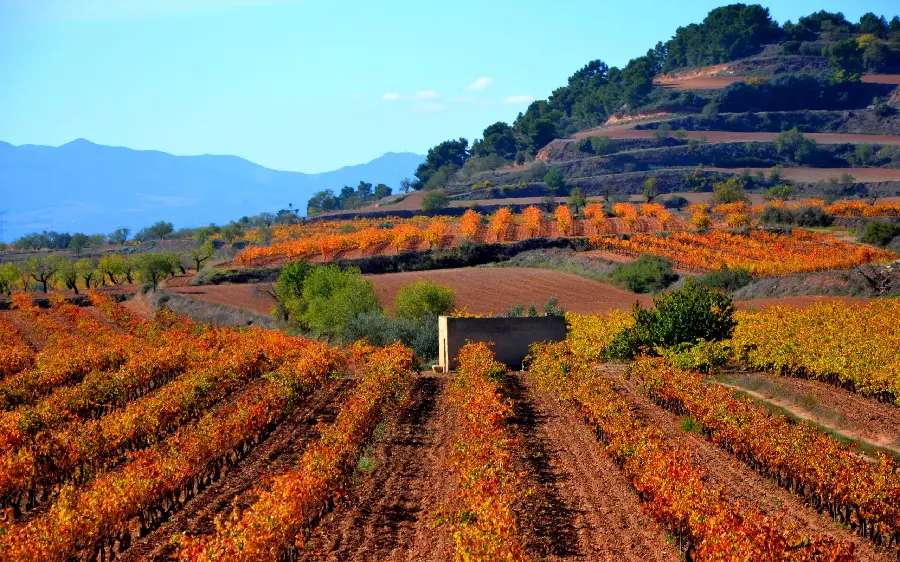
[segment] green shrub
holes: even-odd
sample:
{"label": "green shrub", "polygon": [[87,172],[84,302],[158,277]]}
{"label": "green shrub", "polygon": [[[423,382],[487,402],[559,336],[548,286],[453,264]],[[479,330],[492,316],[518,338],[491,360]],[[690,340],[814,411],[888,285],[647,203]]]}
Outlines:
{"label": "green shrub", "polygon": [[436,190],[427,191],[423,197],[421,205],[423,211],[432,212],[440,210],[446,207],[449,203],[449,199],[443,190],[436,189]]}
{"label": "green shrub", "polygon": [[437,316],[447,314],[455,308],[455,292],[449,287],[441,285],[429,280],[421,280],[401,287],[395,299],[394,306],[394,313],[398,318],[413,319],[425,316]]}
{"label": "green shrub", "polygon": [[689,200],[681,196],[673,196],[663,201],[664,207],[668,209],[683,210],[689,204]]}
{"label": "green shrub", "polygon": [[349,268],[343,271],[335,265],[313,267],[303,280],[302,303],[303,310],[298,317],[300,326],[320,335],[335,336],[342,333],[348,321],[355,316],[360,314],[379,311],[380,307],[371,282],[363,277],[358,268]]}
{"label": "green shrub", "polygon": [[751,283],[753,279],[747,269],[739,268],[732,269],[725,265],[718,271],[710,272],[698,278],[697,282],[702,285],[712,289],[717,289],[727,293],[735,291]]}
{"label": "green shrub", "polygon": [[538,314],[537,306],[532,302],[527,309],[523,303],[509,308],[504,316],[511,318],[547,316],[564,316],[566,311],[563,307],[559,306],[556,296],[551,296],[542,308],[542,314]]}
{"label": "green shrub", "polygon": [[615,336],[605,352],[612,358],[629,359],[640,353],[658,354],[660,348],[667,348],[683,343],[695,343],[701,340],[713,342],[729,338],[736,324],[733,318],[734,308],[732,300],[722,292],[689,280],[684,288],[654,297],[654,309],[643,309],[636,305],[633,313],[636,324]]}
{"label": "green shrub", "polygon": [[883,246],[888,245],[895,237],[900,236],[900,224],[887,221],[871,221],[866,224],[864,233],[861,239],[863,243],[873,244]]}
{"label": "green shrub", "polygon": [[806,207],[796,210],[780,207],[766,206],[760,216],[760,223],[768,225],[796,225],[806,227],[820,227],[829,226],[834,222],[834,217],[828,214],[819,207]]}
{"label": "green shrub", "polygon": [[348,342],[366,339],[370,344],[382,346],[398,341],[413,349],[418,356],[424,361],[435,359],[438,354],[438,329],[436,316],[424,316],[414,319],[396,319],[386,316],[380,312],[368,312],[354,316],[348,320],[342,334],[343,339]]}
{"label": "green shrub", "polygon": [[275,309],[272,314],[275,319],[281,321],[286,321],[300,316],[305,308],[302,297],[304,280],[312,268],[306,261],[294,261],[286,264],[280,274],[274,288],[274,294],[276,302]]}
{"label": "green shrub", "polygon": [[671,263],[663,258],[652,255],[645,255],[630,263],[618,267],[609,275],[613,281],[628,290],[637,293],[656,293],[662,291],[679,278],[672,270]]}

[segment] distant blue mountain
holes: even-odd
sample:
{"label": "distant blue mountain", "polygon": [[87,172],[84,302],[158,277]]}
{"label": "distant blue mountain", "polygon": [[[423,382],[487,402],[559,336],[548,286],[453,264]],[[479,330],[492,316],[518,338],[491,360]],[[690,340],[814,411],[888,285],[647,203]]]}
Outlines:
{"label": "distant blue mountain", "polygon": [[177,156],[162,152],[98,145],[82,138],[58,147],[28,145],[16,146],[0,141],[0,211],[4,211],[4,240],[9,241],[29,232],[45,230],[93,233],[106,233],[123,226],[136,230],[160,220],[172,221],[177,228],[199,226],[212,222],[221,223],[266,211],[275,212],[292,204],[303,209],[312,193],[324,189],[340,190],[343,185],[356,186],[360,180],[390,185],[396,192],[403,177],[411,177],[425,156],[409,153],[388,153],[370,162],[323,173],[313,174],[272,170],[235,156]]}

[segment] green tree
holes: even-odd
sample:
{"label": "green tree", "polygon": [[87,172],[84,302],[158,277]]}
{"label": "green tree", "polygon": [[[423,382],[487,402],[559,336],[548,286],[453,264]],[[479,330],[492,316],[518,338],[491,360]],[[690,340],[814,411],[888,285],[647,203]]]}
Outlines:
{"label": "green tree", "polygon": [[74,261],[66,260],[61,260],[57,274],[57,278],[61,284],[62,283],[65,288],[73,290],[76,295],[79,295],[78,282],[79,276]]}
{"label": "green tree", "polygon": [[0,263],[0,293],[6,293],[7,295],[11,294],[19,278],[19,272],[13,264],[9,262]]}
{"label": "green tree", "polygon": [[162,253],[148,253],[140,256],[138,263],[138,271],[140,278],[143,283],[151,285],[153,290],[156,290],[160,282],[174,275],[173,263],[170,256]]}
{"label": "green tree", "polygon": [[402,286],[397,295],[394,304],[394,313],[398,318],[407,319],[415,319],[428,316],[437,316],[449,313],[455,308],[455,293],[452,288],[427,280],[422,280]]}
{"label": "green tree", "polygon": [[173,232],[174,232],[174,226],[171,222],[159,221],[150,226],[143,229],[137,232],[134,237],[137,241],[159,240],[164,238]]}
{"label": "green tree", "polygon": [[497,122],[484,129],[483,134],[483,138],[474,142],[471,151],[473,156],[480,157],[486,157],[492,155],[496,155],[506,160],[511,160],[515,158],[518,149],[518,145],[514,128],[503,122]]}
{"label": "green tree", "polygon": [[48,292],[50,283],[56,274],[62,264],[62,260],[54,254],[46,257],[36,257],[30,258],[25,261],[25,269],[34,281],[42,285],[43,292]]}
{"label": "green tree", "polygon": [[306,261],[294,261],[286,264],[283,268],[274,287],[272,295],[275,299],[276,305],[272,313],[274,319],[286,322],[292,320],[299,319],[305,309],[303,298],[303,284],[306,277],[313,268]]}
{"label": "green tree", "polygon": [[583,192],[580,188],[573,188],[570,192],[567,203],[573,210],[577,216],[587,204],[586,198]]}
{"label": "green tree", "polygon": [[714,184],[713,189],[713,204],[722,204],[733,203],[741,201],[749,202],[749,198],[744,191],[745,183],[743,179],[739,176],[733,176],[725,181]]}
{"label": "green tree", "polygon": [[87,236],[82,233],[77,233],[72,236],[69,242],[68,248],[74,253],[76,257],[80,256],[83,249],[88,246],[89,241]]}
{"label": "green tree", "polygon": [[633,312],[635,325],[619,333],[613,340],[606,351],[608,355],[615,358],[629,359],[640,353],[658,354],[661,348],[669,348],[683,343],[694,344],[700,341],[720,341],[730,337],[735,326],[733,301],[721,291],[707,287],[689,279],[682,289],[666,292],[654,298],[654,309],[643,309],[637,304]]}
{"label": "green tree", "polygon": [[220,231],[221,236],[228,244],[232,244],[235,240],[243,235],[243,228],[239,224],[234,222],[230,222],[229,224],[223,227]]}
{"label": "green tree", "polygon": [[97,261],[92,259],[82,258],[74,263],[76,273],[82,280],[86,288],[91,288],[94,281],[98,276],[102,280],[102,273],[99,272],[97,265]]}
{"label": "green tree", "polygon": [[373,199],[379,200],[389,196],[392,194],[392,188],[383,183],[379,183],[379,184],[375,186],[373,194]]}
{"label": "green tree", "polygon": [[566,189],[566,183],[561,170],[556,166],[552,166],[544,176],[543,180],[548,191],[552,193],[556,193]]}
{"label": "green tree", "polygon": [[643,180],[642,193],[647,203],[651,202],[660,195],[660,192],[657,179],[654,175]]}
{"label": "green tree", "polygon": [[815,140],[807,138],[795,127],[787,131],[783,131],[775,138],[775,144],[778,151],[797,163],[807,163],[817,154],[817,144]]}
{"label": "green tree", "polygon": [[117,285],[123,282],[125,274],[125,258],[117,254],[109,254],[100,258],[99,263],[99,269],[102,275],[106,275],[112,285]]}
{"label": "green tree", "polygon": [[446,207],[450,201],[444,190],[435,189],[426,192],[423,197],[421,205],[423,211],[431,213],[438,211]]}
{"label": "green tree", "polygon": [[833,43],[827,49],[827,55],[836,81],[853,81],[858,80],[864,70],[863,61],[863,52],[860,48],[858,42],[854,39],[847,39]]}
{"label": "green tree", "polygon": [[112,231],[107,238],[108,238],[110,244],[124,244],[128,239],[128,235],[131,234],[131,229],[123,226],[122,228],[118,228]]}
{"label": "green tree", "polygon": [[416,189],[423,189],[431,176],[444,166],[450,166],[454,169],[458,169],[462,167],[470,157],[468,150],[468,142],[464,137],[457,140],[451,140],[445,141],[434,147],[429,150],[426,156],[426,160],[417,167],[415,174],[417,180],[413,186]]}
{"label": "green tree", "polygon": [[306,307],[300,317],[302,324],[317,334],[328,336],[336,336],[342,334],[349,319],[360,314],[378,311],[380,307],[371,282],[363,277],[358,268],[352,268],[342,271],[335,265],[314,267],[306,277],[303,284],[303,300]]}
{"label": "green tree", "polygon": [[214,256],[216,250],[212,240],[208,240],[200,246],[192,248],[189,252],[189,259],[195,266],[195,270],[199,272],[203,263]]}

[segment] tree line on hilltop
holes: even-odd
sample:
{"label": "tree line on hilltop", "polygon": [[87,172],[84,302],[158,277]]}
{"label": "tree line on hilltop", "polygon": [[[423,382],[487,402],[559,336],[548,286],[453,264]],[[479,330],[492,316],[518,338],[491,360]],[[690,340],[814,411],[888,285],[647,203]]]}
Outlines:
{"label": "tree line on hilltop", "polygon": [[[412,189],[444,189],[460,171],[482,171],[526,162],[551,141],[603,123],[614,114],[662,109],[701,110],[711,113],[718,111],[776,111],[794,109],[797,104],[813,103],[816,107],[799,107],[803,109],[839,109],[856,105],[871,91],[854,87],[863,72],[881,72],[900,67],[900,19],[896,16],[889,20],[868,12],[855,24],[848,21],[842,13],[817,12],[781,26],[771,18],[768,9],[758,5],[733,4],[712,10],[702,23],[679,28],[669,42],[659,42],[643,56],[633,59],[622,68],[610,67],[601,60],[593,60],[573,74],[566,85],[554,90],[546,100],[535,101],[510,124],[498,121],[484,129],[482,137],[471,144],[464,138],[443,141],[429,150],[425,161],[416,170]],[[783,75],[770,80],[760,79],[733,84],[711,98],[689,91],[677,91],[653,88],[653,77],[680,68],[720,64],[759,53],[765,46],[778,43],[782,55],[801,54],[826,57],[831,70],[825,75]]]}

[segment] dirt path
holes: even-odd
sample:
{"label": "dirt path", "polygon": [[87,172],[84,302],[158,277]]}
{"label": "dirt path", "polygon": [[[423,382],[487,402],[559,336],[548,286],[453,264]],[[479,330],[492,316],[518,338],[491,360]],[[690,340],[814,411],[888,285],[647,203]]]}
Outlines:
{"label": "dirt path", "polygon": [[367,457],[374,462],[374,470],[368,475],[357,472],[348,498],[328,514],[313,531],[299,561],[442,561],[452,558],[453,546],[447,527],[436,525],[436,517],[452,498],[454,482],[446,467],[446,457],[455,427],[447,400],[446,388],[452,376],[429,373],[423,373],[412,380],[409,403],[386,424],[384,438],[369,450]]}
{"label": "dirt path", "polygon": [[621,377],[622,366],[612,365],[600,365],[601,370],[644,421],[663,430],[666,436],[674,442],[685,442],[689,445],[695,465],[707,471],[706,480],[711,487],[721,486],[729,499],[755,508],[769,514],[779,512],[783,514],[787,523],[797,525],[802,533],[826,534],[841,540],[855,544],[857,561],[885,561],[896,560],[895,555],[877,551],[872,544],[829,518],[818,513],[800,498],[779,487],[775,482],[763,477],[730,454],[697,435],[686,433],[681,429],[681,418],[654,404],[640,394],[634,381],[624,381]]}
{"label": "dirt path", "polygon": [[800,419],[809,420],[845,436],[900,454],[900,408],[863,397],[847,390],[821,382],[754,372],[724,374],[714,379],[718,383],[741,390],[758,399],[784,409]]}
{"label": "dirt path", "polygon": [[161,527],[139,540],[117,560],[128,561],[156,561],[171,560],[178,552],[169,541],[175,533],[185,532],[194,535],[215,531],[214,521],[217,515],[227,516],[234,505],[244,508],[252,504],[255,498],[252,489],[263,483],[266,476],[280,471],[296,462],[302,454],[306,444],[318,437],[316,426],[320,422],[331,422],[335,416],[340,399],[353,385],[352,379],[346,378],[332,383],[311,397],[309,401],[292,413],[288,420],[284,421],[235,468],[222,479],[208,487]]}
{"label": "dirt path", "polygon": [[[780,133],[768,132],[740,132],[718,131],[686,131],[687,138],[700,140],[704,138],[711,143],[742,142],[773,142]],[[900,136],[882,135],[872,135],[845,133],[806,133],[805,137],[813,139],[822,144],[842,144],[846,143],[861,144],[900,145]],[[599,128],[577,133],[573,138],[578,139],[594,136],[608,136],[614,139],[636,139],[653,138],[654,130],[636,130],[617,126],[608,128]]]}
{"label": "dirt path", "polygon": [[[845,168],[790,167],[781,169],[781,177],[787,180],[802,182],[815,182],[824,181],[832,178],[839,179],[843,174],[848,174],[858,182],[877,182],[900,181],[900,170],[884,168],[861,168],[857,167]],[[759,172],[768,175],[772,168],[737,168],[703,167],[702,170],[727,173],[741,174],[748,169],[753,175]]]}
{"label": "dirt path", "polygon": [[667,542],[663,531],[649,518],[644,515],[640,502],[627,480],[607,456],[589,428],[573,413],[568,411],[553,397],[538,391],[522,376],[511,376],[509,386],[515,417],[512,423],[521,442],[523,453],[522,468],[532,489],[517,512],[527,548],[535,560],[648,561],[675,561],[680,559],[677,547]]}

